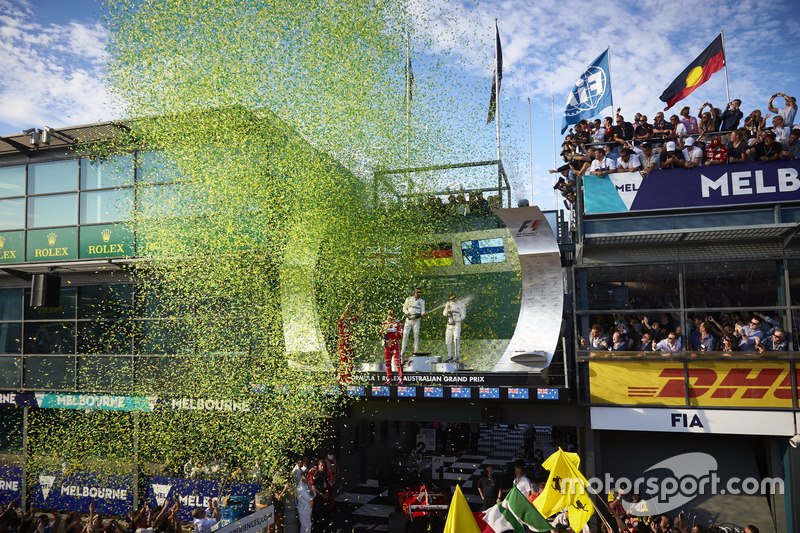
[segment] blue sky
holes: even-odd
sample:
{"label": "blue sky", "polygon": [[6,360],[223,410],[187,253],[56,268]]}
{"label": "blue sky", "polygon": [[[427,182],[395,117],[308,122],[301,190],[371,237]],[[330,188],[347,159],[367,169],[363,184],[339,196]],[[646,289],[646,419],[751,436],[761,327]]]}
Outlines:
{"label": "blue sky", "polygon": [[[459,109],[459,122],[468,124],[480,147],[473,160],[493,158],[495,142],[494,126],[485,124],[493,60],[494,18],[498,19],[505,59],[501,109],[504,161],[517,197],[529,197],[528,95],[532,103],[534,201],[544,208],[553,208],[552,176],[547,173],[553,162],[553,126],[551,116],[551,93],[555,103],[555,121],[559,130],[565,101],[579,73],[609,45],[611,49],[611,80],[615,103],[629,119],[638,111],[651,117],[664,107],[657,98],[673,79],[724,29],[731,98],[741,98],[745,115],[757,107],[766,115],[769,96],[778,91],[800,97],[800,59],[793,44],[800,38],[800,1],[776,0],[766,5],[758,0],[703,2],[668,0],[614,1],[600,5],[582,0],[561,0],[555,3],[536,3],[525,0],[487,0],[476,4],[460,1],[430,0],[416,3],[417,24],[414,31],[431,39],[435,44],[423,52],[432,56],[447,57],[453,74],[463,80],[458,89],[468,103]],[[103,83],[106,35],[101,20],[101,4],[93,0],[0,0],[0,135],[10,135],[29,127],[59,127],[119,118],[121,111],[109,99]],[[725,96],[724,72],[720,72],[671,111],[689,104],[694,115],[706,100],[724,108]],[[437,73],[425,71],[426,59],[415,62],[416,91],[424,92],[427,84],[434,86]]]}

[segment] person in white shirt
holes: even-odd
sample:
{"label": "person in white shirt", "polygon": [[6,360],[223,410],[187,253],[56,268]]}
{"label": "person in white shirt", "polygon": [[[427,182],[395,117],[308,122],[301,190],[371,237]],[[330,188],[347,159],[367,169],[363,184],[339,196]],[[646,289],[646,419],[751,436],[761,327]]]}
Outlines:
{"label": "person in white shirt", "polygon": [[[447,317],[446,336],[446,344],[448,355],[448,362],[460,363],[460,338],[462,322],[466,316],[466,307],[464,303],[458,299],[455,294],[450,294],[449,299],[444,308],[443,312],[443,316]],[[455,357],[452,353],[455,352]]]}
{"label": "person in white shirt", "polygon": [[684,144],[685,147],[682,151],[686,163],[686,167],[691,167],[702,166],[702,161],[703,153],[701,149],[695,146],[695,139],[692,137],[686,137]]}
{"label": "person in white shirt", "polygon": [[641,168],[641,164],[638,156],[634,154],[632,149],[626,147],[621,150],[621,154],[616,163],[618,172],[626,171],[630,172],[642,169]]}
{"label": "person in white shirt", "polygon": [[779,143],[783,146],[787,144],[791,132],[790,128],[784,125],[784,118],[779,115],[772,118],[772,122],[773,124],[772,131],[775,135],[775,141]]}
{"label": "person in white shirt", "polygon": [[408,297],[405,301],[402,309],[405,316],[405,321],[400,355],[401,359],[404,357],[406,350],[409,333],[413,330],[414,338],[414,353],[418,352],[419,348],[419,341],[420,321],[421,317],[426,316],[425,307],[425,301],[421,298],[422,290],[419,288],[415,288],[413,295]]}
{"label": "person in white shirt", "polygon": [[667,337],[655,345],[655,351],[661,351],[663,356],[667,356],[681,351],[681,339],[677,336],[675,332],[670,332]]}
{"label": "person in white shirt", "polygon": [[311,488],[308,482],[308,477],[306,473],[303,473],[298,484],[296,489],[297,497],[297,510],[300,523],[300,533],[311,533],[311,520],[313,500],[313,496]]}
{"label": "person in white shirt", "polygon": [[209,507],[204,510],[201,508],[196,508],[192,511],[193,523],[193,529],[194,533],[210,533],[213,526],[220,520],[221,516],[219,505],[216,499],[212,499],[209,503]]}
{"label": "person in white shirt", "polygon": [[617,167],[616,163],[613,159],[606,157],[605,152],[603,148],[597,148],[594,153],[595,157],[591,164],[589,174],[597,175],[600,177],[604,177],[611,173],[615,173],[617,171]]}
{"label": "person in white shirt", "polygon": [[514,470],[515,470],[515,478],[513,482],[514,486],[524,495],[527,500],[532,490],[532,487],[529,479],[524,475],[521,467],[517,466]]}

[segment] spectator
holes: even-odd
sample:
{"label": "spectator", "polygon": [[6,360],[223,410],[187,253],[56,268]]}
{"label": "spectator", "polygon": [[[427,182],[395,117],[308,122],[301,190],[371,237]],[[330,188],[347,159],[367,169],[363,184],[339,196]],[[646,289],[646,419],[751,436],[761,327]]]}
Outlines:
{"label": "spectator", "polygon": [[698,125],[698,133],[701,135],[708,133],[712,133],[717,131],[715,121],[711,113],[712,112],[706,112],[702,113],[700,121]]}
{"label": "spectator", "polygon": [[313,470],[313,479],[309,471],[309,479],[313,493],[312,512],[312,531],[326,531],[329,525],[328,514],[328,507],[327,502],[330,496],[327,486],[326,463],[321,459],[317,461],[316,469]]}
{"label": "spectator", "polygon": [[519,466],[514,467],[515,477],[513,484],[525,497],[527,499],[532,491],[532,487],[529,479],[525,476],[521,467]]}
{"label": "spectator", "polygon": [[698,166],[702,166],[703,152],[701,149],[695,146],[695,139],[692,137],[687,137],[684,144],[685,148],[681,151],[684,157],[686,167],[689,168]]}
{"label": "spectator", "polygon": [[658,168],[660,168],[660,162],[658,154],[653,153],[652,145],[648,142],[645,142],[641,144],[642,152],[639,157],[642,165],[642,173],[645,177]]}
{"label": "spectator", "polygon": [[710,323],[706,322],[702,322],[699,327],[700,335],[699,349],[701,353],[715,351],[717,347],[717,340],[711,333],[712,327]]}
{"label": "spectator", "polygon": [[692,318],[693,324],[693,328],[687,340],[688,348],[691,350],[699,350],[701,337],[700,326],[703,322],[703,316],[699,314],[695,314]]}
{"label": "spectator", "polygon": [[193,518],[193,529],[194,533],[210,533],[211,527],[217,524],[221,517],[221,513],[217,499],[212,499],[209,503],[209,507],[204,510],[198,507],[193,510],[191,514]]}
{"label": "spectator", "polygon": [[591,164],[589,174],[597,175],[600,177],[606,177],[608,174],[617,172],[617,166],[615,161],[605,156],[605,152],[603,148],[597,148],[595,151],[595,158]]}
{"label": "spectator", "polygon": [[755,348],[758,353],[764,353],[765,351],[784,352],[788,350],[788,340],[785,331],[781,328],[775,328],[772,334],[764,338],[763,342],[760,338],[756,338],[755,343]]}
{"label": "spectator", "polygon": [[649,139],[649,138],[653,137],[654,131],[653,125],[648,124],[648,116],[642,115],[640,120],[634,131],[635,133],[635,138],[639,140]]}
{"label": "spectator", "polygon": [[621,150],[621,155],[617,162],[617,171],[635,171],[641,169],[641,164],[637,155],[636,156],[630,148],[626,147]]}
{"label": "spectator", "polygon": [[681,340],[675,332],[670,332],[665,339],[661,340],[655,347],[655,351],[661,351],[663,356],[665,356],[677,353],[681,351]]}
{"label": "spectator", "polygon": [[734,351],[738,351],[738,343],[735,337],[731,334],[726,334],[723,338],[721,342],[722,344],[721,349],[722,347],[723,356],[730,356]]}
{"label": "spectator", "polygon": [[767,131],[764,135],[764,141],[757,144],[753,150],[753,159],[762,162],[771,162],[777,160],[783,150],[783,148],[781,144],[775,141],[775,133]]}
{"label": "spectator", "polygon": [[756,109],[749,115],[745,121],[745,129],[750,133],[749,137],[754,137],[763,129],[767,117],[762,117],[762,114],[760,110]]}
{"label": "spectator", "polygon": [[738,129],[731,132],[731,140],[727,147],[729,163],[744,163],[746,160],[747,145],[744,140],[746,134],[745,130]]}
{"label": "spectator", "polygon": [[612,118],[607,116],[605,117],[603,122],[604,134],[603,142],[609,143],[613,143],[614,141],[613,121]]}
{"label": "spectator", "polygon": [[623,115],[617,115],[616,119],[617,125],[613,128],[614,136],[614,140],[621,145],[626,144],[626,141],[630,141],[634,139],[635,131],[632,124],[625,121]]}
{"label": "spectator", "polygon": [[797,141],[800,139],[800,129],[795,128],[791,130],[788,140],[783,146],[783,150],[781,153],[781,158],[785,160],[800,159],[800,142]]}
{"label": "spectator", "polygon": [[[772,113],[774,113],[783,118],[786,126],[793,126],[797,108],[796,98],[792,97],[779,92],[771,96],[768,105],[768,110]],[[785,101],[785,107],[778,109],[773,106],[773,102],[776,97],[782,97]]]}
{"label": "spectator", "polygon": [[581,339],[581,345],[585,348],[591,347],[592,349],[601,350],[609,350],[609,338],[607,334],[605,334],[601,325],[596,323],[597,324],[592,325],[590,332],[590,338],[588,343],[582,336]]}
{"label": "spectator", "polygon": [[751,352],[756,351],[756,339],[763,340],[764,334],[761,330],[762,320],[754,316],[747,325],[736,324],[734,336],[739,340],[739,351]]}
{"label": "spectator", "polygon": [[675,141],[668,141],[660,153],[660,165],[662,169],[684,168],[686,165],[685,158],[682,152],[677,150]]}
{"label": "spectator", "polygon": [[743,114],[739,108],[741,104],[741,100],[735,98],[733,101],[728,103],[724,111],[721,116],[721,122],[720,131],[733,131],[738,129],[740,122],[743,117]]}
{"label": "spectator", "polygon": [[593,122],[593,126],[591,136],[592,142],[599,143],[604,142],[606,130],[603,126],[599,118]]}
{"label": "spectator", "polygon": [[711,141],[709,145],[705,150],[703,156],[705,166],[710,166],[714,165],[727,164],[729,159],[729,153],[727,147],[723,146],[719,137],[714,137]]}
{"label": "spectator", "polygon": [[787,142],[791,131],[790,128],[784,125],[784,120],[782,116],[775,116],[772,120],[773,125],[772,130],[775,136],[775,140],[783,145]]}
{"label": "spectator", "polygon": [[696,118],[691,116],[689,106],[685,106],[679,111],[681,116],[680,121],[684,126],[688,135],[693,135],[698,133],[698,126]]}
{"label": "spectator", "polygon": [[629,348],[629,341],[623,332],[615,331],[612,337],[612,344],[610,350],[613,351],[627,351]]}
{"label": "spectator", "polygon": [[641,337],[641,341],[639,347],[639,351],[645,352],[650,351],[654,351],[656,344],[655,340],[653,336],[650,332],[645,332]]}
{"label": "spectator", "polygon": [[666,138],[672,133],[672,129],[669,123],[665,121],[663,112],[658,112],[654,118],[653,127],[653,135],[658,138]]}
{"label": "spectator", "polygon": [[670,125],[671,129],[670,134],[670,138],[674,139],[678,139],[686,136],[688,132],[684,124],[680,122],[678,115],[672,115],[670,118]]}
{"label": "spectator", "polygon": [[494,472],[494,467],[490,465],[486,467],[484,475],[478,482],[477,487],[479,494],[484,503],[480,511],[484,511],[500,502],[502,494],[502,491],[499,477]]}

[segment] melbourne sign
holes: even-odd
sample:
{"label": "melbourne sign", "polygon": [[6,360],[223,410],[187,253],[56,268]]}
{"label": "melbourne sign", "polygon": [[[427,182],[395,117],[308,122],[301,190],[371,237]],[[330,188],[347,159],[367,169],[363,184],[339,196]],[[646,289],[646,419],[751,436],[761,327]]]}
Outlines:
{"label": "melbourne sign", "polygon": [[[589,362],[591,397],[592,404],[686,406],[687,396],[689,406],[706,407],[792,407],[791,377],[789,364],[778,362],[726,362],[690,363],[685,370],[683,363],[647,362]],[[800,384],[800,372],[796,372]]]}
{"label": "melbourne sign", "polygon": [[33,503],[37,508],[88,513],[90,504],[94,503],[97,512],[105,514],[123,515],[133,508],[134,494],[133,475],[111,475],[88,472],[79,472],[66,476],[61,472],[44,470],[39,472],[36,481]]}
{"label": "melbourne sign", "polygon": [[260,489],[260,484],[240,483],[223,484],[217,481],[209,480],[196,480],[181,478],[157,477],[149,477],[147,481],[147,494],[146,499],[152,507],[165,504],[168,500],[173,503],[177,500],[181,503],[180,514],[181,519],[185,521],[192,521],[191,513],[194,508],[207,508],[212,499],[219,499],[225,495],[246,497],[250,499],[252,505],[255,499],[255,495]]}
{"label": "melbourne sign", "polygon": [[583,181],[584,212],[590,214],[667,209],[787,202],[800,201],[800,160],[766,163],[747,162],[749,163],[699,167],[684,169],[656,170],[644,179],[638,171],[612,174],[602,178],[594,175],[585,175]]}

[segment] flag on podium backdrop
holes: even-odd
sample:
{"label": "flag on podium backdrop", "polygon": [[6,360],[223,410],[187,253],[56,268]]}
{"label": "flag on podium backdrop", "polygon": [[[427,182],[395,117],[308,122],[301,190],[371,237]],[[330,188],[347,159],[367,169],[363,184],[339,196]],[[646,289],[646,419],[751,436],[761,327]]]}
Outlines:
{"label": "flag on podium backdrop", "polygon": [[541,465],[550,472],[546,487],[532,504],[543,514],[546,518],[567,508],[570,527],[575,531],[580,531],[595,511],[586,489],[588,483],[586,479],[578,469],[580,462],[579,456],[574,453],[567,453],[560,448]]}
{"label": "flag on podium backdrop", "polygon": [[477,523],[468,503],[461,490],[460,485],[457,485],[451,501],[443,533],[481,533]]}
{"label": "flag on podium backdrop", "polygon": [[576,124],[582,120],[592,118],[600,114],[603,109],[612,105],[612,95],[609,68],[608,48],[591,63],[579,77],[567,100],[562,124],[561,134],[565,132],[570,125]]}
{"label": "flag on podium backdrop", "polygon": [[664,110],[667,110],[677,102],[685,98],[706,81],[716,72],[722,69],[725,64],[725,57],[721,32],[714,41],[684,70],[660,96],[660,100],[664,101],[667,105]]}
{"label": "flag on podium backdrop", "polygon": [[492,84],[487,122],[487,124],[492,122],[495,118],[497,105],[502,78],[502,68],[503,64],[501,43],[500,41],[499,30],[496,22],[496,54],[495,69],[493,73]]}

